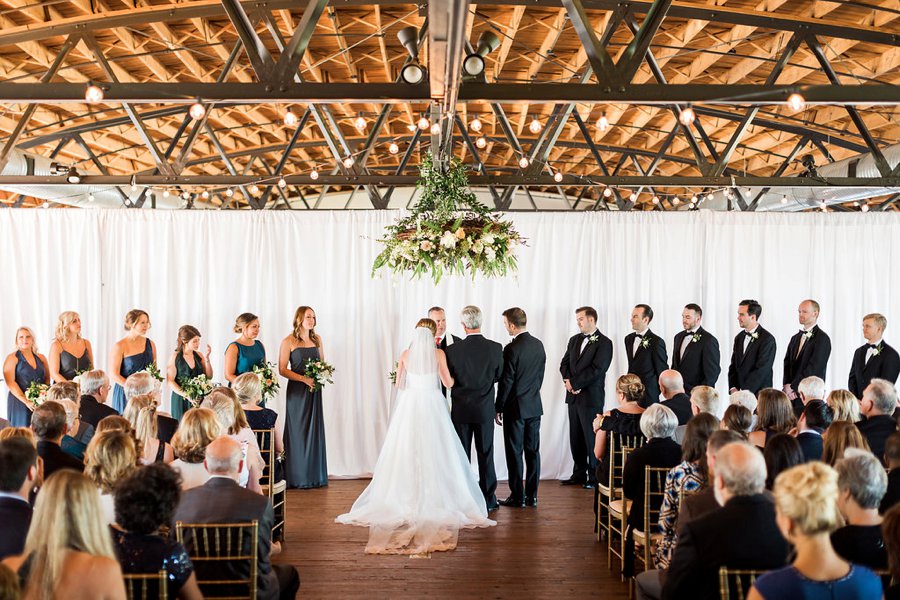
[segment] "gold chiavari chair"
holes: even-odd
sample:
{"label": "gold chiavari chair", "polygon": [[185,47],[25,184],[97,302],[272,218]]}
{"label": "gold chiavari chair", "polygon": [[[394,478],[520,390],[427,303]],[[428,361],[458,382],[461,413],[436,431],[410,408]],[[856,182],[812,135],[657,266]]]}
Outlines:
{"label": "gold chiavari chair", "polygon": [[167,597],[167,571],[164,568],[157,573],[147,574],[127,574],[123,575],[126,591],[126,596],[128,600],[154,600]]}
{"label": "gold chiavari chair", "polygon": [[765,572],[764,570],[738,569],[730,569],[724,566],[719,568],[720,596],[720,600],[745,600],[748,592],[757,578]]}
{"label": "gold chiavari chair", "polygon": [[[257,594],[258,550],[258,520],[249,522],[237,523],[219,523],[205,524],[176,522],[176,540],[186,548],[195,568],[198,584],[205,598],[217,598],[223,600],[256,600]],[[240,572],[247,573],[247,577],[225,578],[221,573]],[[247,563],[247,569],[236,568],[226,569],[229,564],[236,567],[241,563]]]}
{"label": "gold chiavari chair", "polygon": [[260,451],[265,463],[265,467],[259,482],[264,494],[268,495],[273,505],[274,521],[272,536],[272,541],[282,541],[284,537],[286,500],[286,481],[282,480],[274,482],[276,457],[275,446],[275,429],[252,430],[257,438]]}

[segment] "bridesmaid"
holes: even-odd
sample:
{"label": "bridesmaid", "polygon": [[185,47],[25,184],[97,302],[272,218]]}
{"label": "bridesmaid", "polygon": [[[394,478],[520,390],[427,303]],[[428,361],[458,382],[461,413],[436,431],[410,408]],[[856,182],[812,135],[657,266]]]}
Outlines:
{"label": "bridesmaid", "polygon": [[[263,345],[258,339],[260,326],[258,317],[251,313],[242,313],[237,318],[233,329],[235,333],[240,333],[239,337],[226,348],[224,368],[226,378],[230,387],[238,376],[244,373],[251,372],[254,366],[263,365],[266,361],[266,353]],[[265,401],[260,405],[265,406]]]}
{"label": "bridesmaid", "polygon": [[284,431],[284,442],[286,457],[286,480],[289,488],[315,488],[328,485],[328,479],[322,398],[321,391],[313,392],[314,381],[303,374],[308,359],[324,359],[321,337],[315,333],[316,317],[313,309],[307,306],[301,306],[296,311],[293,323],[294,331],[282,341],[279,357],[279,373],[288,379],[286,398],[286,411]]}
{"label": "bridesmaid", "polygon": [[81,336],[81,322],[79,314],[73,311],[64,311],[59,315],[55,333],[55,338],[50,347],[49,356],[50,374],[54,383],[60,383],[74,380],[76,376],[82,372],[93,370],[93,356],[91,343]]}
{"label": "bridesmaid", "polygon": [[201,344],[201,335],[198,329],[190,325],[184,325],[178,329],[176,350],[168,361],[167,372],[167,380],[172,389],[171,404],[171,413],[176,420],[180,421],[184,413],[192,407],[191,402],[181,395],[182,390],[177,381],[183,378],[193,378],[204,374],[211,379],[213,372],[209,358],[211,353],[211,346],[207,344],[205,354],[201,355],[198,350]]}
{"label": "bridesmaid", "polygon": [[32,382],[50,384],[49,365],[46,357],[38,353],[32,330],[27,327],[20,327],[16,332],[16,344],[17,350],[6,357],[3,368],[3,375],[9,389],[8,402],[8,419],[12,427],[30,427],[33,407],[24,394]]}
{"label": "bridesmaid", "polygon": [[125,315],[124,329],[129,332],[125,337],[115,343],[110,354],[109,363],[110,372],[109,377],[115,384],[113,392],[112,406],[121,415],[125,408],[124,382],[126,378],[130,375],[156,363],[156,351],[155,344],[145,336],[150,327],[149,314],[139,309],[133,309]]}

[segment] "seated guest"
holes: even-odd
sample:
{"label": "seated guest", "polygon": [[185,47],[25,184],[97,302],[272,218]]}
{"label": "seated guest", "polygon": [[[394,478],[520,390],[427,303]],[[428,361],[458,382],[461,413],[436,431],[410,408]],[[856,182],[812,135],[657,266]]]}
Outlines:
{"label": "seated guest", "polygon": [[[86,423],[81,423],[78,418],[78,407],[76,403],[68,399],[57,400],[64,409],[66,414],[67,424],[67,432],[78,431],[81,426],[86,427],[84,439],[90,440],[94,434],[94,428]],[[63,450],[80,460],[84,461],[84,452],[87,446],[87,443],[72,436],[67,433],[63,438],[60,445]]]}
{"label": "seated guest", "polygon": [[[300,584],[298,572],[290,565],[270,564],[271,534],[274,518],[272,505],[268,497],[253,493],[238,486],[243,453],[240,443],[225,436],[216,439],[207,447],[205,465],[212,477],[203,485],[183,492],[173,520],[188,523],[227,523],[259,521],[258,539],[249,542],[258,544],[258,596],[259,600],[294,599]],[[216,573],[217,578],[223,579],[247,577],[249,571],[237,572],[220,572]],[[192,541],[188,535],[184,542],[190,554]],[[230,566],[236,569],[237,565]]]}
{"label": "seated guest", "polygon": [[746,442],[749,438],[749,434],[753,423],[753,415],[745,406],[733,404],[727,407],[721,423],[721,428],[738,433]]}
{"label": "seated guest", "polygon": [[856,425],[843,421],[833,422],[823,435],[823,448],[822,461],[829,465],[834,466],[839,459],[843,458],[847,448],[856,448],[870,452],[872,452],[867,442]]}
{"label": "seated guest", "polygon": [[[720,398],[717,391],[713,388],[709,386],[696,386],[692,389],[690,398],[692,415],[707,414],[714,416],[717,420],[720,413]],[[677,428],[673,437],[677,444],[682,443],[685,433],[686,426],[681,425]]]}
{"label": "seated guest", "polygon": [[255,435],[249,427],[243,410],[233,390],[225,387],[216,387],[204,400],[202,406],[209,408],[216,414],[221,430],[221,435],[227,435],[239,443],[242,448],[244,460],[240,480],[241,486],[255,492],[261,493],[259,479],[265,466]]}
{"label": "seated guest", "polygon": [[678,420],[679,425],[685,425],[692,415],[690,396],[686,393],[683,378],[680,372],[673,370],[664,370],[659,376],[658,382],[661,394],[665,398],[664,402],[667,407],[674,412]]}
{"label": "seated guest", "polygon": [[889,588],[884,589],[884,600],[900,600],[900,508],[896,505],[885,512],[881,527],[884,542],[888,558],[889,570],[893,582],[897,582]]}
{"label": "seated guest", "polygon": [[[47,393],[47,400],[51,400],[59,402],[63,405],[67,412],[68,428],[67,436],[85,446],[88,444],[94,432],[94,426],[85,422],[80,419],[80,410],[79,406],[80,398],[79,384],[72,381],[65,381],[51,386]],[[74,413],[70,414],[71,408],[66,406],[63,400],[67,400],[73,403],[75,407]]]}
{"label": "seated guest", "polygon": [[36,448],[36,440],[33,432],[31,429],[24,427],[9,427],[0,431],[0,441],[16,438],[24,438]]}
{"label": "seated guest", "polygon": [[[123,417],[116,414],[116,415],[105,417],[98,422],[95,432],[95,435],[105,431],[120,431],[128,433],[134,436],[134,430],[130,422]],[[137,438],[135,437],[135,441],[137,442]]]}
{"label": "seated guest", "polygon": [[860,421],[860,406],[859,401],[849,390],[840,389],[831,391],[826,398],[826,402],[832,409],[834,413],[833,421],[847,421],[855,424]]}
{"label": "seated guest", "polygon": [[860,404],[862,413],[867,417],[857,425],[859,430],[866,439],[873,454],[880,460],[884,460],[884,447],[886,439],[897,430],[897,424],[893,416],[897,406],[897,395],[894,385],[889,381],[882,379],[872,379],[868,386],[864,390]]}
{"label": "seated guest", "polygon": [[166,570],[168,598],[177,598],[181,600],[197,600],[202,598],[191,561],[183,545],[159,534],[160,526],[169,526],[180,498],[180,483],[178,474],[166,465],[157,463],[135,470],[132,474],[120,481],[115,493],[115,521],[118,527],[112,529],[113,546],[124,574],[153,574]]}
{"label": "seated guest", "polygon": [[814,460],[821,460],[823,451],[823,434],[832,422],[833,412],[823,400],[811,400],[806,404],[798,422],[798,432],[796,437],[806,462]]}
{"label": "seated guest", "polygon": [[109,430],[98,433],[88,446],[86,453],[85,474],[95,485],[99,489],[101,510],[107,523],[111,524],[115,523],[114,504],[114,490],[118,482],[132,473],[137,467],[139,463],[139,457],[135,440],[129,432],[123,431]]}
{"label": "seated guest", "polygon": [[770,439],[763,452],[767,470],[766,487],[767,491],[773,489],[775,479],[782,472],[806,461],[801,448],[797,439],[787,434],[777,434]]}
{"label": "seated guest", "polygon": [[800,381],[797,391],[797,397],[792,403],[795,415],[798,420],[801,416],[806,405],[813,400],[822,400],[824,403],[826,387],[824,380],[816,376],[809,376]]}
{"label": "seated guest", "polygon": [[[159,382],[148,373],[142,371],[130,375],[126,380],[124,387],[125,400],[126,402],[135,396],[148,394],[152,396],[158,408],[160,399],[160,391]],[[157,424],[158,438],[165,443],[169,443],[178,427],[178,421],[168,414],[157,411]]]}
{"label": "seated guest", "polygon": [[815,461],[794,467],[780,474],[776,480],[774,491],[778,526],[784,537],[795,548],[796,556],[791,565],[762,575],[757,579],[748,595],[748,600],[794,600],[800,598],[839,598],[843,600],[870,600],[881,597],[882,584],[878,576],[867,568],[849,563],[840,557],[832,546],[829,535],[838,525],[840,516],[837,505],[838,488],[837,481],[838,477],[833,468]]}
{"label": "seated guest", "polygon": [[794,415],[789,399],[783,391],[770,388],[766,388],[759,391],[757,399],[758,403],[757,410],[757,423],[754,430],[749,437],[750,442],[760,448],[764,448],[768,440],[773,436],[780,433],[788,433],[793,427],[795,422]]}
{"label": "seated guest", "polygon": [[887,477],[880,461],[870,453],[855,449],[847,452],[848,456],[838,461],[834,468],[838,474],[838,484],[839,492],[837,504],[846,525],[831,533],[831,544],[838,555],[847,561],[877,570],[888,569],[887,558],[881,531],[882,519],[878,512],[878,507],[884,495],[887,485]]}
{"label": "seated guest", "polygon": [[611,465],[609,460],[617,458],[609,456],[609,434],[614,433],[629,436],[641,436],[640,419],[645,409],[640,405],[645,393],[644,387],[638,376],[633,374],[626,374],[618,378],[615,389],[618,407],[610,410],[599,416],[593,421],[593,428],[595,432],[595,440],[594,453],[599,462],[598,469],[596,475],[599,485],[608,486]]}
{"label": "seated guest", "polygon": [[900,501],[900,432],[895,432],[888,437],[885,444],[885,451],[884,460],[889,470],[887,477],[887,487],[886,492],[879,506],[879,512],[884,515],[889,509]]}
{"label": "seated guest", "polygon": [[751,428],[752,431],[755,427],[757,418],[756,413],[758,403],[755,395],[750,390],[739,390],[730,394],[728,401],[729,405],[741,405],[748,409],[753,416],[753,422]]}
{"label": "seated guest", "polygon": [[64,409],[58,402],[46,401],[34,409],[32,416],[32,430],[38,439],[37,446],[37,451],[43,462],[43,480],[48,480],[53,474],[62,469],[71,469],[79,472],[83,471],[83,462],[61,450],[60,444],[67,431],[66,414]]}
{"label": "seated guest", "polygon": [[270,408],[258,406],[262,399],[262,385],[259,377],[253,373],[244,373],[236,378],[232,384],[232,388],[237,396],[243,410],[249,426],[252,430],[260,430],[275,429],[275,437],[274,441],[275,453],[284,453],[283,434],[276,427],[278,414]]}
{"label": "seated guest", "polygon": [[198,407],[190,409],[184,413],[179,428],[172,440],[172,445],[174,453],[177,458],[170,466],[180,474],[182,490],[186,490],[203,485],[210,478],[203,463],[207,446],[220,435],[221,428],[214,412],[207,408]]}
{"label": "seated guest", "polygon": [[11,427],[11,424],[7,419],[0,417],[0,431],[1,431],[9,427]]}
{"label": "seated guest", "polygon": [[22,555],[5,559],[3,563],[17,573],[24,582],[23,598],[44,599],[71,598],[76,599],[125,600],[126,594],[122,573],[113,552],[109,530],[102,518],[96,490],[92,483],[80,473],[69,470],[62,470],[47,481],[38,496],[31,525]]}
{"label": "seated guest", "polygon": [[787,562],[788,546],[779,532],[775,522],[775,510],[771,501],[763,494],[766,475],[765,465],[762,454],[750,444],[739,442],[726,445],[716,453],[713,484],[715,496],[722,508],[690,522],[679,533],[679,539],[672,556],[662,592],[662,599],[716,600],[719,596],[719,569],[723,566],[735,569],[770,569],[780,567]]}
{"label": "seated guest", "polygon": [[158,436],[157,403],[153,396],[149,394],[131,396],[128,400],[123,415],[131,425],[142,448],[142,464],[151,464],[155,462],[164,462],[169,463],[174,460],[173,450],[169,444],[161,441]]}
{"label": "seated guest", "polygon": [[24,438],[12,438],[0,442],[0,524],[0,560],[22,553],[32,516],[32,508],[28,501],[30,492],[39,484],[39,468],[37,462],[37,453],[34,445]]}
{"label": "seated guest", "polygon": [[106,403],[110,388],[108,376],[101,370],[92,370],[81,374],[79,378],[79,383],[81,395],[79,404],[80,420],[96,428],[98,422],[104,417],[118,414],[115,409]]}
{"label": "seated guest", "polygon": [[0,564],[0,600],[19,600],[21,597],[21,591],[17,575],[5,565]]}
{"label": "seated guest", "polygon": [[712,415],[704,413],[696,416],[688,422],[681,449],[682,455],[682,462],[670,470],[666,478],[663,500],[659,514],[659,529],[662,536],[657,545],[655,557],[657,568],[665,569],[668,565],[671,553],[677,540],[676,531],[676,520],[679,510],[680,498],[694,493],[707,485],[707,475],[706,452],[707,442],[711,434],[719,428],[718,420]]}

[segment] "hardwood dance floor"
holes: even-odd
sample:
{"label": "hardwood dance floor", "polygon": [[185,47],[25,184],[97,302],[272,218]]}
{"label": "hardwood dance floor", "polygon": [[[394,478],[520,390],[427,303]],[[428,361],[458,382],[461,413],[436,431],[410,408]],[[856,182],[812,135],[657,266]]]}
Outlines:
{"label": "hardwood dance floor", "polygon": [[[627,586],[606,565],[606,545],[597,542],[591,531],[592,492],[581,488],[563,487],[553,480],[541,482],[538,508],[514,509],[502,507],[491,516],[498,521],[497,527],[462,531],[456,551],[433,553],[430,558],[410,558],[406,556],[365,555],[364,550],[368,532],[366,528],[335,524],[334,517],[347,511],[369,480],[332,480],[327,488],[316,490],[293,490],[288,493],[287,531],[285,549],[275,561],[293,564],[300,570],[302,583],[299,597],[306,599],[325,598],[555,598],[584,597],[623,600],[627,598]],[[502,481],[498,488],[498,498],[504,498],[509,492]]]}

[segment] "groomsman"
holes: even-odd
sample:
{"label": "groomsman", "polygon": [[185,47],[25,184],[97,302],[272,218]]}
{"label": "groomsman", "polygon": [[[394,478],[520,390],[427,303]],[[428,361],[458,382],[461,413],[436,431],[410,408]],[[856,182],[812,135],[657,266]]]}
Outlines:
{"label": "groomsman", "polygon": [[877,312],[865,316],[863,320],[863,334],[867,342],[855,351],[849,377],[849,390],[858,398],[862,399],[862,394],[872,379],[879,378],[895,383],[900,373],[900,356],[896,350],[883,341],[882,337],[887,324],[886,318]]}
{"label": "groomsman", "polygon": [[742,330],[735,338],[728,376],[730,394],[740,390],[748,390],[755,394],[764,388],[772,387],[773,379],[773,365],[777,350],[774,336],[757,323],[762,311],[761,306],[756,300],[744,300],[739,304],[738,321]]}
{"label": "groomsman", "polygon": [[[446,332],[446,320],[445,311],[442,307],[434,306],[428,310],[428,317],[435,321],[437,329],[435,337],[435,343],[437,348],[446,351],[448,345],[451,345],[456,342],[460,341],[460,338]],[[442,394],[449,400],[449,395],[445,386],[441,383]]]}
{"label": "groomsman", "polygon": [[596,470],[598,463],[593,451],[595,436],[592,425],[596,415],[603,412],[605,396],[604,385],[605,377],[612,360],[613,348],[611,340],[599,332],[596,326],[597,313],[594,308],[586,306],[576,309],[576,320],[580,333],[570,338],[560,365],[560,371],[566,390],[566,401],[568,408],[570,448],[574,462],[572,477],[560,482],[564,485],[583,485],[588,488],[596,487]]}
{"label": "groomsman", "polygon": [[646,408],[655,403],[659,402],[659,389],[658,382],[659,376],[667,367],[667,354],[664,340],[649,329],[649,324],[652,320],[653,314],[651,307],[645,304],[637,304],[631,314],[631,324],[633,332],[625,337],[625,345],[628,362],[628,373],[638,375],[645,387],[645,397],[641,405]]}
{"label": "groomsman", "polygon": [[685,306],[682,315],[683,330],[675,335],[671,368],[681,373],[684,383],[684,391],[689,394],[693,387],[701,385],[709,386],[714,388],[721,372],[719,343],[716,338],[701,326],[702,310],[698,304],[690,303]]}
{"label": "groomsman", "polygon": [[[513,339],[503,350],[503,370],[498,386],[496,405],[496,422],[503,427],[504,441],[510,496],[499,503],[504,506],[514,507],[537,506],[537,492],[540,475],[540,423],[543,412],[540,392],[543,381],[546,363],[546,356],[543,344],[526,330],[527,319],[525,311],[515,306],[503,312],[504,326]],[[523,489],[523,452],[524,456],[525,484]]]}
{"label": "groomsman", "polygon": [[[798,310],[798,319],[802,328],[790,339],[784,359],[783,390],[792,401],[797,401],[800,381],[811,376],[820,377],[824,382],[827,364],[831,351],[831,342],[829,336],[817,326],[820,307],[816,301],[809,299],[800,304]],[[798,403],[794,402],[796,409]]]}

